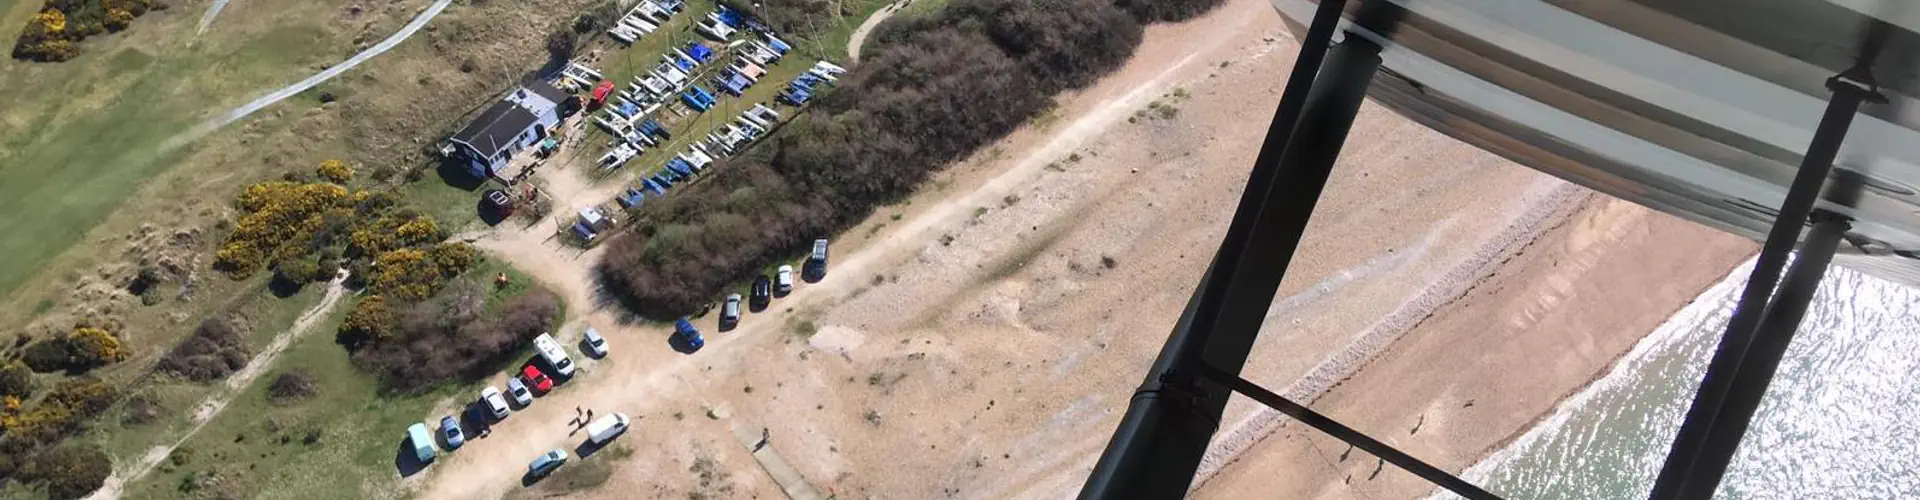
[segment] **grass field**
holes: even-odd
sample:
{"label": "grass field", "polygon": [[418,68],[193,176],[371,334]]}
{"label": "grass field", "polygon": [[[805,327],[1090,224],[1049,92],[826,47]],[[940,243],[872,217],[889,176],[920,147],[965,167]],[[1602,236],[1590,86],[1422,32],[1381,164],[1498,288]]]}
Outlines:
{"label": "grass field", "polygon": [[[192,150],[162,151],[161,143],[206,118],[267,89],[260,82],[292,81],[314,64],[333,59],[347,44],[328,29],[307,19],[329,17],[331,9],[346,1],[261,0],[255,8],[279,9],[281,16],[224,19],[235,23],[193,41],[191,34],[199,13],[191,3],[143,16],[126,32],[92,38],[81,44],[81,58],[65,63],[47,64],[5,60],[0,67],[0,107],[0,177],[0,214],[0,253],[12,257],[0,263],[0,294],[9,294],[56,256],[82,239],[153,176],[174,166]],[[13,33],[38,0],[18,0],[0,22],[0,32]]]}
{"label": "grass field", "polygon": [[[393,498],[398,494],[396,456],[405,443],[405,428],[413,422],[433,421],[472,400],[480,384],[447,384],[418,395],[383,394],[376,377],[354,366],[343,348],[333,342],[333,333],[353,302],[343,302],[329,319],[288,349],[276,366],[239,394],[221,415],[183,444],[185,459],[167,462],[144,479],[129,486],[128,498],[158,499],[227,498],[296,499],[355,498]],[[533,289],[531,278],[496,261],[486,260],[459,278],[487,285],[489,308]],[[267,386],[280,374],[295,369],[314,376],[320,391],[315,398],[284,406],[271,405],[266,396]],[[508,273],[512,284],[501,288],[490,286],[495,273]]]}

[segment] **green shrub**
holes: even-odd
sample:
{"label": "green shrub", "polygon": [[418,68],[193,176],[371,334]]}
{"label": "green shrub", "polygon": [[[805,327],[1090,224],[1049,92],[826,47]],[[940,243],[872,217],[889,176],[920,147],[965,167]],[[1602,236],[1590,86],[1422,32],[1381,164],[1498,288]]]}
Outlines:
{"label": "green shrub", "polygon": [[36,387],[33,377],[33,371],[27,365],[20,361],[11,361],[0,367],[0,396],[10,396],[22,399],[26,399],[32,394]]}

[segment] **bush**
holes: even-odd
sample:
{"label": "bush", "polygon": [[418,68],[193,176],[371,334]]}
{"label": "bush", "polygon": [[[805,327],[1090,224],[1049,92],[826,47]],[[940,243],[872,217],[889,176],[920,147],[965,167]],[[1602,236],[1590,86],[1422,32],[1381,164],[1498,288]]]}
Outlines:
{"label": "bush", "polygon": [[380,373],[387,388],[402,392],[417,392],[443,382],[457,379],[476,380],[492,375],[511,356],[534,337],[548,330],[560,311],[558,299],[549,293],[536,291],[516,298],[502,305],[497,315],[486,319],[476,319],[485,297],[477,292],[473,297],[447,297],[416,304],[406,314],[405,326],[394,339],[370,344],[352,356],[359,365]]}
{"label": "bush", "polygon": [[56,500],[68,500],[82,498],[100,487],[111,473],[112,465],[111,458],[96,444],[71,444],[57,447],[44,451],[20,467],[16,478],[25,482],[41,484],[47,490],[50,498]]}
{"label": "bush", "polygon": [[316,169],[316,173],[320,176],[334,183],[343,185],[350,181],[354,176],[354,171],[351,166],[340,160],[328,160],[321,163]]}
{"label": "bush", "polygon": [[77,327],[74,331],[57,338],[44,340],[30,345],[22,352],[21,360],[33,371],[42,373],[63,370],[76,373],[126,359],[128,353],[118,338],[104,329],[89,327]]}
{"label": "bush", "polygon": [[[612,241],[598,272],[626,307],[647,318],[668,319],[693,313],[729,284],[741,281],[778,258],[802,251],[811,240],[848,228],[881,204],[899,200],[941,167],[1007,134],[1051,106],[1050,94],[1085,85],[1124,62],[1141,40],[1142,28],[1128,14],[1106,0],[957,0],[938,15],[889,23],[861,65],[841,80],[840,86],[761,145],[729,161],[711,177],[686,191],[641,209],[653,224]],[[825,6],[820,1],[769,1],[751,10],[781,29],[783,16]]]}
{"label": "bush", "polygon": [[68,345],[70,358],[69,370],[85,370],[124,360],[129,355],[118,338],[104,329],[80,326],[66,336],[65,341]]}
{"label": "bush", "polygon": [[25,364],[20,361],[11,361],[0,367],[0,396],[10,396],[22,399],[26,399],[32,394],[36,387],[33,377],[33,371]]}
{"label": "bush", "polygon": [[65,61],[77,55],[74,43],[91,36],[111,31],[116,32],[127,28],[134,18],[155,7],[150,0],[45,0],[39,13],[29,19],[16,40],[13,54],[14,58],[41,61]]}
{"label": "bush", "polygon": [[46,373],[66,369],[69,360],[68,347],[62,340],[57,338],[39,341],[29,345],[22,353],[21,359],[33,372]]}
{"label": "bush", "polygon": [[383,296],[375,295],[361,300],[345,318],[336,336],[336,342],[344,346],[350,351],[357,350],[366,345],[377,342],[383,342],[392,338],[397,321],[397,317]]}
{"label": "bush", "polygon": [[313,376],[302,370],[294,370],[281,373],[270,384],[267,389],[267,398],[270,403],[277,405],[287,405],[310,399],[318,394],[318,388],[317,383]]}
{"label": "bush", "polygon": [[250,360],[251,354],[241,333],[225,320],[215,318],[204,321],[195,331],[193,335],[173,347],[155,366],[157,371],[182,377],[195,382],[204,382],[223,378],[244,367]]}

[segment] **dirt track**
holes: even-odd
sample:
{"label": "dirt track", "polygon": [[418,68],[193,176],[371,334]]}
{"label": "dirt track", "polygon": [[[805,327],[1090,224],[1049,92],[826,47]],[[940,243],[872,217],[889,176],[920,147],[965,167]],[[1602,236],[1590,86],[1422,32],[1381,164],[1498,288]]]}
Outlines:
{"label": "dirt track", "polygon": [[[709,345],[691,356],[668,350],[666,329],[656,325],[621,325],[612,306],[598,306],[589,265],[598,257],[547,240],[551,227],[492,233],[476,243],[564,293],[573,321],[559,333],[570,340],[588,323],[607,333],[614,354],[607,360],[583,360],[581,375],[435,466],[419,485],[424,498],[489,498],[513,491],[527,460],[546,449],[580,444],[567,424],[576,406],[631,414],[636,426],[622,439],[636,449],[605,487],[575,495],[586,498],[780,497],[780,491],[733,436],[735,427],[765,427],[785,459],[822,490],[852,498],[1064,498],[1075,492],[1215,249],[1261,137],[1274,105],[1295,51],[1270,6],[1257,0],[1235,0],[1202,20],[1150,28],[1138,55],[1120,72],[1063,101],[1056,113],[952,168],[905,204],[879,209],[869,221],[837,238],[832,272],[723,334],[702,321]],[[1248,378],[1279,389],[1311,373],[1345,379],[1438,306],[1431,297],[1458,295],[1561,220],[1587,193],[1440,136],[1375,106],[1364,108],[1250,364]],[[1225,435],[1250,436],[1240,449],[1260,449],[1265,421],[1244,400],[1229,407]],[[1666,305],[1648,303],[1641,317],[1663,316]],[[1414,320],[1382,327],[1384,319],[1410,314]],[[817,325],[818,334],[801,336],[802,324]],[[578,185],[563,177],[550,186]]]}

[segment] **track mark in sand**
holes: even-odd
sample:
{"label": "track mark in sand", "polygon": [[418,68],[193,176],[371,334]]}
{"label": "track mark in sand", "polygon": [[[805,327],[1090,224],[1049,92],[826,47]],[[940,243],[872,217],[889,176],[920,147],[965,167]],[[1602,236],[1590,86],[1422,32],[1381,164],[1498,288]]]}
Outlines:
{"label": "track mark in sand", "polygon": [[[192,129],[168,139],[159,149],[163,152],[170,151],[282,100],[314,87],[391,49],[410,37],[449,6],[453,0],[436,0],[401,29],[380,42],[342,62],[291,85],[284,87],[211,119]],[[216,7],[224,5],[223,0]],[[210,22],[210,17],[202,21]],[[210,11],[209,16],[216,12]]]}
{"label": "track mark in sand", "polygon": [[229,376],[223,389],[207,397],[194,410],[191,428],[171,444],[152,447],[134,464],[122,470],[117,470],[104,483],[101,488],[88,496],[85,500],[117,500],[123,495],[125,486],[143,477],[182,444],[193,436],[223,410],[234,397],[266,371],[289,346],[321,319],[325,318],[345,294],[344,283],[349,274],[343,270],[329,285],[321,301],[300,315],[292,326],[278,334],[263,351],[250,360],[241,370]]}

